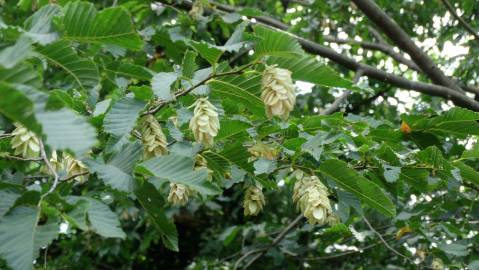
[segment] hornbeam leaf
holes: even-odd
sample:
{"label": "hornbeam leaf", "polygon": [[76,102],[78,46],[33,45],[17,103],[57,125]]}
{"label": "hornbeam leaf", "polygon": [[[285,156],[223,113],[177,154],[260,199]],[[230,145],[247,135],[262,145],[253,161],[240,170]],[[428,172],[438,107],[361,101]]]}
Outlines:
{"label": "hornbeam leaf", "polygon": [[135,163],[138,159],[142,151],[141,144],[139,143],[130,143],[109,162],[105,163],[99,160],[88,159],[84,161],[90,170],[98,174],[98,177],[113,188],[126,192],[133,192],[134,186],[134,179],[132,175],[133,167]]}
{"label": "hornbeam leaf", "polygon": [[216,194],[221,191],[213,184],[207,181],[207,169],[193,170],[194,162],[193,158],[186,156],[171,154],[169,155],[157,157],[143,162],[136,167],[136,171],[142,173],[164,179],[174,183],[179,183],[187,185],[201,193],[207,195]]}
{"label": "hornbeam leaf", "polygon": [[124,97],[116,102],[111,108],[105,117],[104,122],[104,127],[106,131],[116,136],[121,137],[126,134],[130,132],[133,128],[138,117],[139,112],[144,108],[145,104],[144,102],[135,99],[131,97]]}
{"label": "hornbeam leaf", "polygon": [[78,156],[82,155],[93,147],[96,142],[96,130],[88,123],[86,118],[75,113],[67,109],[63,109],[56,111],[38,111],[36,114],[38,121],[42,126],[42,130],[46,137],[46,143],[56,150],[63,150],[70,149]]}
{"label": "hornbeam leaf", "polygon": [[73,80],[74,83],[83,88],[88,89],[95,87],[99,84],[99,74],[98,69],[94,62],[88,59],[80,58],[75,51],[67,41],[60,41],[41,48],[37,49],[38,53],[54,65],[59,67],[67,73],[69,79]]}
{"label": "hornbeam leaf", "polygon": [[259,39],[256,43],[255,50],[257,57],[260,57],[268,55],[272,56],[291,57],[297,57],[305,54],[304,52],[297,40],[296,40],[291,36],[285,33],[278,31],[272,30],[260,25],[255,25],[254,30],[255,36]]}
{"label": "hornbeam leaf", "polygon": [[21,206],[15,208],[7,215],[0,220],[0,255],[13,270],[26,270],[33,269],[33,261],[38,257],[38,249],[48,244],[58,236],[59,226],[56,222],[49,222],[45,225],[39,226],[37,224],[39,216],[39,209],[25,206]]}
{"label": "hornbeam leaf", "polygon": [[172,250],[177,251],[179,250],[178,245],[178,235],[175,224],[167,218],[164,212],[164,207],[165,203],[161,195],[151,183],[145,182],[138,186],[135,193],[140,203],[147,212],[161,235],[162,241],[166,247]]}
{"label": "hornbeam leaf", "polygon": [[66,5],[64,9],[64,16],[63,21],[65,28],[65,33],[64,38],[70,40],[75,40],[81,42],[91,43],[110,44],[133,50],[139,50],[143,47],[143,43],[138,33],[134,30],[131,18],[127,11],[121,7],[106,8],[99,12],[95,8],[93,3],[83,2],[71,2]]}
{"label": "hornbeam leaf", "polygon": [[365,203],[387,216],[394,217],[396,213],[396,210],[394,205],[390,198],[383,192],[379,186],[360,175],[353,169],[349,168],[345,162],[335,159],[331,159],[322,163],[319,168],[320,172],[332,179],[341,187],[357,196]]}
{"label": "hornbeam leaf", "polygon": [[208,82],[208,84],[212,90],[213,94],[219,96],[231,99],[231,100],[242,103],[247,108],[256,115],[263,116],[265,115],[264,104],[261,99],[250,92],[237,86],[225,81],[217,80],[213,79]]}

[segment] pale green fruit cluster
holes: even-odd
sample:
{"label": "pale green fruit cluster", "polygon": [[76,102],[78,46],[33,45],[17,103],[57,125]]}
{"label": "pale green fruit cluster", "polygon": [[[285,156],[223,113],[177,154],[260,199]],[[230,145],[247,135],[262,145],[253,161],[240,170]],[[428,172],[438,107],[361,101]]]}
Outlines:
{"label": "pale green fruit cluster", "polygon": [[168,154],[167,142],[166,137],[162,131],[161,127],[159,123],[154,116],[150,115],[146,115],[143,119],[141,130],[142,140],[144,148],[144,158],[147,159],[159,156]]}
{"label": "pale green fruit cluster", "polygon": [[285,120],[289,117],[289,113],[293,110],[296,99],[295,90],[291,75],[291,71],[273,66],[267,66],[263,73],[262,82],[262,91],[261,98],[264,102],[267,116],[270,118],[277,116],[284,120]]}
{"label": "pale green fruit cluster", "polygon": [[211,146],[214,142],[214,137],[216,137],[218,133],[220,126],[218,115],[215,106],[208,101],[208,98],[199,98],[195,103],[194,115],[190,121],[189,126],[193,134],[196,141],[206,146]]}
{"label": "pale green fruit cluster", "polygon": [[14,124],[18,127],[12,132],[13,137],[11,141],[12,146],[15,155],[19,155],[25,158],[35,158],[39,157],[40,153],[40,143],[38,138],[35,134],[19,124]]}
{"label": "pale green fruit cluster", "polygon": [[438,258],[434,258],[431,264],[431,268],[434,270],[441,270],[445,269],[444,264],[442,260],[443,259]]}
{"label": "pale green fruit cluster", "polygon": [[[79,174],[88,173],[88,169],[84,163],[67,154],[63,154],[63,165],[67,173],[67,177],[70,177]],[[82,184],[86,182],[88,178],[88,174],[84,174],[86,175],[80,175],[75,177],[74,180],[75,180]]]}
{"label": "pale green fruit cluster", "polygon": [[322,225],[331,223],[338,222],[337,217],[333,216],[332,210],[328,196],[328,190],[321,182],[317,176],[309,176],[300,171],[296,171],[295,175],[297,179],[293,189],[293,200],[297,205],[298,208],[308,220],[310,224],[318,224]]}
{"label": "pale green fruit cluster", "polygon": [[170,183],[170,189],[168,197],[168,202],[172,203],[174,205],[181,206],[185,205],[188,201],[189,197],[191,193],[189,187],[183,184],[175,183]]}
{"label": "pale green fruit cluster", "polygon": [[265,198],[261,187],[257,185],[253,186],[251,186],[246,189],[244,199],[243,205],[244,211],[244,215],[247,216],[251,215],[252,216],[258,215],[259,213],[263,208],[265,204]]}

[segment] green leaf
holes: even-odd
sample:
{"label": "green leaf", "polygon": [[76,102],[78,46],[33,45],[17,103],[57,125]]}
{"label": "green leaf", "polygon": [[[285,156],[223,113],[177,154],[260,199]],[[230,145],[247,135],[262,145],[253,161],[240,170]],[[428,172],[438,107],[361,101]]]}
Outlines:
{"label": "green leaf", "polygon": [[130,143],[109,162],[105,163],[100,160],[95,160],[89,159],[83,161],[87,164],[90,171],[97,173],[98,177],[104,181],[108,185],[115,189],[126,192],[133,192],[134,186],[134,179],[132,175],[134,165],[139,158],[142,151],[141,143]]}
{"label": "green leaf", "polygon": [[234,136],[242,132],[251,127],[251,124],[248,123],[240,120],[226,119],[222,119],[220,122],[220,127],[221,127],[217,136],[215,139],[218,140],[226,139]]}
{"label": "green leaf", "polygon": [[341,187],[357,196],[365,203],[382,213],[393,218],[395,216],[396,212],[395,206],[389,197],[383,192],[379,186],[360,175],[353,169],[349,168],[345,162],[335,159],[331,159],[322,163],[319,168],[320,172],[324,174],[336,182]]}
{"label": "green leaf", "polygon": [[95,87],[99,84],[99,74],[98,69],[94,62],[88,59],[80,58],[75,51],[67,41],[60,41],[41,48],[37,48],[37,52],[51,63],[61,68],[68,74],[68,78],[81,88],[88,89]]}
{"label": "green leaf", "polygon": [[0,82],[4,82],[14,84],[22,84],[31,86],[39,89],[42,85],[42,74],[35,70],[30,64],[26,63],[20,63],[20,64],[10,69],[4,69],[0,67]]}
{"label": "green leaf", "polygon": [[402,169],[401,167],[400,179],[401,179],[420,192],[427,192],[428,190],[428,184],[427,177],[429,176],[429,172],[425,169],[409,168],[403,167]]}
{"label": "green leaf", "polygon": [[215,45],[210,44],[203,41],[201,42],[192,41],[188,43],[190,44],[190,46],[203,58],[208,61],[211,65],[213,65],[218,62],[223,53],[223,51],[215,46]]}
{"label": "green leaf", "polygon": [[401,167],[392,166],[386,165],[383,164],[384,173],[384,177],[388,183],[392,183],[396,182],[400,175],[401,171]]}
{"label": "green leaf", "polygon": [[256,25],[254,28],[254,33],[258,40],[255,47],[255,52],[258,58],[268,55],[272,56],[289,57],[296,57],[304,55],[304,52],[297,40],[291,36],[285,33],[281,32],[277,30],[272,30],[260,25]]}
{"label": "green leaf", "polygon": [[229,161],[225,158],[219,154],[211,151],[206,151],[201,153],[201,156],[204,157],[207,162],[207,167],[212,170],[213,170],[215,178],[218,179],[223,179],[226,172],[230,165]]}
{"label": "green leaf", "polygon": [[161,195],[151,183],[145,182],[143,184],[139,185],[135,191],[138,200],[143,207],[147,212],[149,216],[160,233],[163,242],[166,247],[170,249],[175,251],[179,251],[178,244],[178,236],[175,224],[168,219],[164,212],[164,207],[165,203]]}
{"label": "green leaf", "polygon": [[121,227],[118,217],[107,205],[100,201],[89,197],[83,196],[68,196],[67,201],[71,204],[76,204],[82,201],[86,202],[87,212],[91,227],[93,231],[102,236],[108,238],[120,238],[124,239],[126,236]]}
{"label": "green leaf", "polygon": [[426,166],[430,168],[437,169],[441,169],[441,170],[448,167],[448,162],[443,156],[441,152],[438,148],[434,146],[430,146],[424,150],[417,152],[416,155],[417,160],[420,165]]}
{"label": "green leaf", "polygon": [[171,92],[171,85],[177,80],[178,76],[178,74],[174,72],[161,72],[154,75],[151,84],[154,94],[162,100],[166,101],[170,101],[174,99],[174,98]]}
{"label": "green leaf", "polygon": [[475,159],[479,158],[479,142],[476,142],[470,150],[466,150],[462,153],[461,158],[462,159]]}
{"label": "green leaf", "polygon": [[88,209],[88,217],[92,227],[95,232],[104,237],[119,238],[125,239],[126,235],[121,228],[120,223],[116,214],[110,210],[108,206],[101,202],[97,200],[89,198],[88,201],[90,203],[90,207]]}
{"label": "green leaf", "polygon": [[24,270],[33,269],[33,262],[37,257],[39,248],[48,244],[57,236],[59,228],[58,224],[54,223],[47,223],[46,225],[38,226],[37,223],[39,216],[39,210],[36,208],[21,206],[15,208],[6,216],[0,220],[0,255],[13,270]]}
{"label": "green leaf", "polygon": [[254,170],[255,175],[268,174],[274,172],[277,167],[276,161],[263,158],[259,158],[259,159],[255,161],[253,165],[254,165],[255,171]]}
{"label": "green leaf", "polygon": [[25,36],[21,36],[16,42],[15,44],[0,51],[0,67],[5,67],[3,68],[9,69],[15,66],[29,56],[32,48],[30,39]]}
{"label": "green leaf", "polygon": [[6,214],[14,204],[16,200],[21,195],[8,190],[0,190],[0,218]]}
{"label": "green leaf", "polygon": [[13,120],[22,124],[30,130],[34,131],[38,133],[40,131],[40,127],[37,123],[34,113],[34,105],[30,99],[26,95],[7,84],[0,81],[0,112],[7,117]]}
{"label": "green leaf", "polygon": [[476,170],[462,162],[458,161],[457,161],[452,164],[460,170],[460,172],[462,179],[468,182],[470,182],[474,184],[478,187],[479,187],[479,172],[476,171]]}
{"label": "green leaf", "polygon": [[278,67],[290,70],[292,73],[292,79],[305,81],[328,87],[335,87],[342,88],[358,92],[362,92],[367,91],[354,85],[354,83],[349,80],[342,78],[335,70],[324,64],[319,63],[314,57],[306,55],[300,55],[302,56],[288,57],[271,57],[267,60],[270,65],[274,64],[278,65]]}
{"label": "green leaf", "polygon": [[458,107],[454,107],[448,111],[438,116],[428,119],[420,118],[417,120],[411,117],[405,117],[406,121],[411,127],[413,131],[426,131],[434,133],[439,133],[447,135],[454,135],[462,137],[468,135],[479,135],[479,125],[476,120],[479,120],[479,113],[471,111],[470,110]]}
{"label": "green leaf", "polygon": [[113,7],[104,9],[98,13],[93,4],[94,3],[82,2],[73,2],[66,5],[64,9],[64,14],[63,22],[65,29],[65,33],[64,38],[81,42],[107,44],[115,45],[133,50],[139,50],[143,47],[143,43],[138,33],[134,30],[131,18],[127,11],[121,7]]}
{"label": "green leaf", "polygon": [[55,41],[58,38],[58,34],[55,30],[53,23],[53,18],[61,14],[62,13],[61,8],[57,5],[48,4],[42,7],[24,22],[24,28],[28,31],[24,34],[33,40],[33,41],[42,45],[45,45]]}
{"label": "green leaf", "polygon": [[198,64],[197,66],[196,61],[197,53],[193,51],[189,50],[187,50],[184,56],[182,64],[182,76],[185,78],[192,79],[195,71],[198,69]]}
{"label": "green leaf", "polygon": [[74,152],[77,156],[81,156],[86,152],[91,149],[96,142],[96,129],[88,122],[86,118],[75,113],[67,109],[62,109],[57,111],[45,111],[37,112],[36,115],[38,121],[42,126],[42,130],[46,137],[46,143],[54,149],[59,150],[64,150],[69,149]]}
{"label": "green leaf", "polygon": [[135,99],[131,97],[123,97],[114,104],[106,115],[104,119],[104,125],[105,131],[114,135],[120,137],[131,132],[131,131],[135,125],[139,112],[145,107],[145,103],[141,101]]}
{"label": "green leaf", "polygon": [[463,256],[467,256],[469,252],[468,253],[467,246],[465,245],[452,243],[450,244],[443,243],[439,245],[438,244],[438,248],[449,254],[462,257]]}
{"label": "green leaf", "polygon": [[217,80],[214,79],[207,82],[212,90],[213,94],[222,97],[231,99],[233,101],[241,103],[253,113],[260,116],[264,116],[265,114],[264,104],[261,99],[250,92],[244,89],[225,81]]}
{"label": "green leaf", "polygon": [[151,175],[175,183],[179,183],[187,185],[201,193],[207,195],[217,194],[221,191],[211,183],[207,181],[207,169],[193,170],[194,162],[193,158],[185,156],[170,154],[171,155],[162,156],[147,160],[139,164],[136,168],[137,172]]}
{"label": "green leaf", "polygon": [[117,76],[139,79],[139,80],[148,81],[153,77],[153,72],[147,68],[142,66],[128,63],[122,63],[116,66],[115,63],[113,65],[109,65],[106,70],[113,73]]}

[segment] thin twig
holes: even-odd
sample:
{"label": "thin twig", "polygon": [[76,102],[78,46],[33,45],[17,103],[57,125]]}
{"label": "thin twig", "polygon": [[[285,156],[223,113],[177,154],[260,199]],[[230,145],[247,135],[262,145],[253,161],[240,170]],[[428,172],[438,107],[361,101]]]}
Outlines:
{"label": "thin twig", "polygon": [[[287,227],[284,228],[281,232],[273,241],[269,246],[260,250],[258,250],[248,255],[248,256],[255,253],[259,253],[254,257],[245,265],[243,269],[247,269],[250,266],[258,259],[263,256],[266,252],[266,251],[275,246],[303,219],[303,214],[299,214],[294,220],[289,223]],[[241,262],[247,258],[247,256],[243,256],[234,264],[234,269],[237,269],[241,263]]]}
{"label": "thin twig", "polygon": [[66,181],[76,178],[76,177],[86,175],[90,173],[88,172],[83,172],[81,173],[75,174],[65,178],[60,179],[60,181]]}
{"label": "thin twig", "polygon": [[454,8],[451,3],[447,0],[441,0],[441,1],[451,14],[454,18],[456,18],[463,27],[472,35],[473,35],[476,41],[479,42],[479,33],[478,33],[461,17],[457,14]]}
{"label": "thin twig", "polygon": [[[352,93],[350,90],[346,90],[342,95],[335,99],[333,103],[326,109],[319,113],[322,115],[327,115],[332,113],[339,109],[340,105],[344,103],[348,96]],[[362,76],[364,72],[362,69],[358,69],[356,72],[353,82],[356,84]]]}
{"label": "thin twig", "polygon": [[41,198],[43,198],[47,196],[49,194],[53,192],[58,184],[59,180],[59,177],[57,173],[50,162],[46,154],[44,145],[42,141],[40,140],[39,139],[40,150],[40,154],[44,162],[53,176],[54,176],[54,180],[52,185],[48,191],[44,194],[43,194]]}
{"label": "thin twig", "polygon": [[[252,66],[258,64],[258,62],[253,62],[246,65],[239,69],[221,73],[213,74],[210,75],[196,84],[185,90],[181,90],[175,93],[174,96],[173,101],[178,98],[187,94],[194,90],[200,86],[206,83],[210,80],[214,78],[225,76],[239,74],[243,73],[243,71]],[[153,108],[149,109],[141,114],[143,116],[150,114],[154,114],[157,112],[166,105],[172,102],[172,101],[165,101],[161,102]]]}
{"label": "thin twig", "polygon": [[409,262],[415,265],[417,265],[416,264],[413,259],[401,253],[394,248],[390,245],[389,244],[378,231],[374,229],[374,228],[368,220],[362,213],[361,215],[364,221],[371,230],[378,236],[381,241],[386,247],[386,248],[390,250],[397,255],[405,259]]}

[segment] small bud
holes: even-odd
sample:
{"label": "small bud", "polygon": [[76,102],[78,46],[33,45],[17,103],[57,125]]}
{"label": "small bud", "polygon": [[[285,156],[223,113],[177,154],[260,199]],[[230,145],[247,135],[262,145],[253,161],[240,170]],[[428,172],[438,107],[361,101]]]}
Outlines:
{"label": "small bud", "polygon": [[434,270],[443,270],[444,268],[444,264],[442,260],[443,259],[438,258],[434,258],[431,264],[431,268]]}
{"label": "small bud", "polygon": [[400,131],[404,134],[409,134],[413,131],[412,130],[408,124],[407,123],[403,121],[401,124],[400,129]]}
{"label": "small bud", "polygon": [[265,204],[265,200],[264,195],[260,186],[252,186],[248,188],[247,188],[245,192],[244,200],[243,205],[244,211],[244,215],[247,216],[249,215],[254,216],[258,215],[259,213],[263,208]]}
{"label": "small bud", "polygon": [[35,134],[19,124],[14,124],[18,127],[12,132],[13,137],[11,141],[12,146],[15,155],[19,155],[25,158],[35,158],[39,157],[40,153],[40,146],[38,138]]}
{"label": "small bud", "polygon": [[172,203],[174,205],[181,206],[185,205],[188,201],[190,193],[190,189],[186,185],[177,183],[170,183],[170,189],[168,197],[168,202]]}
{"label": "small bud", "polygon": [[[70,177],[75,175],[84,173],[88,173],[88,170],[84,163],[80,161],[75,159],[71,156],[67,154],[65,154],[63,160],[63,165],[67,173],[67,177]],[[88,178],[88,174],[84,174],[86,175],[80,175],[73,178],[75,180],[82,184],[86,182]]]}
{"label": "small bud", "polygon": [[291,71],[273,66],[267,66],[263,74],[262,83],[262,91],[261,98],[265,105],[267,117],[271,118],[278,115],[281,119],[285,120],[289,117],[289,113],[293,110],[296,99],[294,85],[291,76]]}
{"label": "small bud", "polygon": [[144,158],[147,159],[164,155],[168,154],[168,151],[166,137],[162,131],[161,127],[159,123],[154,116],[150,115],[143,116],[144,117],[141,129],[142,140],[144,148]]}
{"label": "small bud", "polygon": [[266,144],[260,142],[254,145],[247,150],[254,156],[257,157],[261,157],[270,160],[274,160],[278,155],[279,151],[275,148]]}
{"label": "small bud", "polygon": [[214,105],[209,102],[207,98],[199,98],[195,103],[194,115],[190,121],[189,127],[193,133],[194,137],[196,141],[205,145],[206,146],[210,146],[214,144],[214,139],[217,135],[220,127],[219,119],[218,118],[218,114]]}

